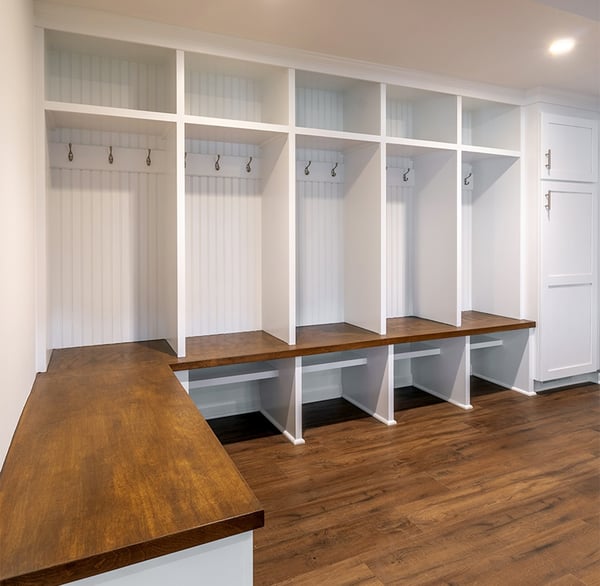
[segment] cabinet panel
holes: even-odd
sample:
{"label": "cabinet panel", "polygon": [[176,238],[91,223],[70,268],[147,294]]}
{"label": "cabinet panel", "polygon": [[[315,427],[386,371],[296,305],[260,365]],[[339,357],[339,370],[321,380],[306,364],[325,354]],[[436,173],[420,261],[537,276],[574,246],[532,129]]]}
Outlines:
{"label": "cabinet panel", "polygon": [[598,131],[597,122],[593,120],[543,113],[541,130],[542,138],[541,175],[542,179],[567,180],[574,181],[593,182],[597,181],[598,167]]}
{"label": "cabinet panel", "polygon": [[597,266],[598,244],[597,195],[595,187],[585,185],[552,183],[544,186],[542,226],[542,277],[540,307],[542,318],[539,328],[540,381],[591,372],[597,368]]}

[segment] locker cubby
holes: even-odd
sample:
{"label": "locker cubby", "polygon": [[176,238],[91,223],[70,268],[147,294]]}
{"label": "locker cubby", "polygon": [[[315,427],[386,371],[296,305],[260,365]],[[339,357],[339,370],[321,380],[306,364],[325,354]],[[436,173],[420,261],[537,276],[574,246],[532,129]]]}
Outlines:
{"label": "locker cubby", "polygon": [[297,286],[297,326],[345,322],[379,333],[386,332],[382,306],[383,261],[382,240],[383,203],[381,195],[382,161],[380,145],[376,143],[297,136],[296,150]]}
{"label": "locker cubby", "polygon": [[266,123],[290,124],[289,98],[291,83],[291,75],[289,69],[201,54],[185,53],[185,111],[188,115]]}
{"label": "locker cubby", "polygon": [[532,334],[526,329],[475,336],[470,336],[468,343],[470,358],[470,374],[498,385],[531,396],[535,395],[529,358],[530,354],[529,349]]}
{"label": "locker cubby", "polygon": [[259,412],[294,444],[304,444],[301,434],[300,385],[296,357],[265,362],[253,362],[183,371],[186,380],[185,385],[193,401],[206,419],[221,418]]}
{"label": "locker cubby", "polygon": [[300,358],[302,377],[302,405],[340,397],[386,425],[394,425],[393,406],[393,389],[392,384],[393,368],[390,364],[388,346],[306,356]]}
{"label": "locker cubby", "polygon": [[291,277],[293,248],[290,244],[290,147],[287,135],[279,133],[224,128],[187,124],[185,165],[186,189],[186,328],[188,337],[262,329],[292,344],[295,332],[291,307],[292,299]]}
{"label": "locker cubby", "polygon": [[46,113],[47,131],[47,178],[46,215],[47,219],[48,339],[49,349],[165,338],[177,349],[177,254],[175,161],[175,124],[50,111]]}
{"label": "locker cubby", "polygon": [[517,318],[521,317],[520,288],[521,228],[517,220],[521,204],[520,191],[520,160],[516,157],[488,155],[464,152],[462,162],[462,255],[462,310],[472,310]]}
{"label": "locker cubby", "polygon": [[471,409],[470,392],[468,375],[469,359],[466,338],[458,337],[425,342],[398,344],[390,347],[394,368],[393,383],[395,388],[413,386],[430,394],[464,409]]}
{"label": "locker cubby", "polygon": [[391,137],[451,143],[457,143],[457,98],[453,95],[423,90],[388,85],[386,89],[386,136]]}
{"label": "locker cubby", "polygon": [[381,135],[381,84],[348,78],[301,71],[296,71],[295,83],[296,91],[296,127],[377,135]]}
{"label": "locker cubby", "polygon": [[520,151],[520,108],[514,105],[479,99],[462,97],[462,144],[467,146],[499,149],[516,151]]}
{"label": "locker cubby", "polygon": [[459,208],[456,190],[457,180],[457,152],[452,149],[433,149],[387,144],[387,317],[392,318],[412,315],[454,325],[460,325],[458,272],[459,268]]}
{"label": "locker cubby", "polygon": [[50,101],[136,110],[175,113],[175,51],[156,47],[54,31],[46,31],[45,38],[46,75],[45,80],[46,99]]}

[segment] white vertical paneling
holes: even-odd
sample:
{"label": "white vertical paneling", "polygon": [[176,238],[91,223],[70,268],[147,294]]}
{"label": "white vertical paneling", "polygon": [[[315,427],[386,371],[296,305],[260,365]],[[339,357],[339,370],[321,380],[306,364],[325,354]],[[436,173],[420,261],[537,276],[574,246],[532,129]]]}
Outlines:
{"label": "white vertical paneling", "polygon": [[[261,252],[262,233],[261,210],[261,179],[255,174],[244,176],[203,176],[187,174],[186,182],[186,332],[191,336],[261,329],[261,277],[262,273]],[[253,145],[188,140],[186,146],[188,152],[229,156],[259,156],[260,150]]]}
{"label": "white vertical paneling", "polygon": [[342,93],[328,90],[296,87],[296,123],[298,126],[333,130],[344,130],[344,97]]}
{"label": "white vertical paneling", "polygon": [[[165,336],[162,318],[166,310],[161,288],[165,280],[164,270],[168,263],[163,250],[164,216],[161,200],[165,198],[165,177],[154,169],[150,172],[82,168],[81,156],[72,167],[56,163],[56,157],[52,156],[56,166],[52,167],[48,192],[49,302],[50,346],[56,348],[160,338]],[[70,141],[84,137],[92,143],[99,143],[106,139],[104,133],[61,130],[51,132]],[[124,144],[156,143],[156,139],[111,134],[110,138],[120,147]]]}
{"label": "white vertical paneling", "polygon": [[412,103],[399,100],[387,99],[386,111],[387,135],[395,137],[413,138],[413,107]]}
{"label": "white vertical paneling", "polygon": [[76,53],[63,49],[49,49],[46,53],[46,80],[47,100],[154,111],[171,111],[169,80],[169,66],[159,63],[133,62],[121,57]]}
{"label": "white vertical paneling", "polygon": [[[413,271],[413,256],[414,252],[412,244],[413,205],[414,189],[388,180],[387,185],[387,211],[386,215],[387,233],[387,317],[398,317],[413,315],[413,300],[412,293]],[[388,157],[389,168],[413,168],[412,163],[409,159]]]}
{"label": "white vertical paneling", "polygon": [[[339,152],[307,149],[298,149],[297,192],[297,320],[298,326],[339,322],[344,321],[344,222],[343,155]],[[311,175],[305,176],[303,170],[309,160],[313,162],[311,166]],[[335,180],[331,176],[329,170],[335,163],[339,163]],[[314,163],[327,162],[326,166]]]}
{"label": "white vertical paneling", "polygon": [[263,89],[261,80],[247,77],[243,77],[217,72],[208,72],[187,70],[185,82],[185,105],[187,114],[194,115],[261,122],[263,118],[262,109]]}

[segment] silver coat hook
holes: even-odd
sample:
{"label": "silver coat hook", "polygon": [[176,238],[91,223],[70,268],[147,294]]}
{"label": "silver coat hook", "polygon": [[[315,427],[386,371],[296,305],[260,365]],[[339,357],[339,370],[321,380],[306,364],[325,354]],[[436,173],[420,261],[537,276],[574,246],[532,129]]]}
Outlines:
{"label": "silver coat hook", "polygon": [[331,170],[331,175],[332,177],[336,177],[337,173],[336,174],[336,169],[338,166],[338,162],[336,162],[334,166]]}
{"label": "silver coat hook", "polygon": [[403,180],[404,182],[408,182],[408,176],[411,170],[409,167],[403,174]]}
{"label": "silver coat hook", "polygon": [[214,166],[216,171],[219,171],[220,169],[220,163],[219,163],[221,155],[219,154],[218,153],[216,161]]}
{"label": "silver coat hook", "polygon": [[306,176],[310,175],[310,171],[309,168],[312,162],[313,161],[309,161],[307,165],[306,165],[304,169],[304,173]]}
{"label": "silver coat hook", "polygon": [[148,156],[147,154],[146,162],[147,166],[151,166],[152,161],[151,160],[151,149],[148,149]]}
{"label": "silver coat hook", "polygon": [[470,179],[472,176],[472,172],[471,172],[465,177],[463,182],[465,186],[468,186],[470,183]]}
{"label": "silver coat hook", "polygon": [[246,167],[246,172],[249,173],[251,172],[251,163],[253,158],[254,157],[250,156],[248,163],[247,162],[245,169]]}
{"label": "silver coat hook", "polygon": [[73,160],[74,156],[72,150],[72,143],[68,143],[69,149],[68,155],[68,159],[71,163]]}
{"label": "silver coat hook", "polygon": [[113,165],[114,159],[112,152],[112,146],[109,146],[109,151],[108,160],[109,164]]}

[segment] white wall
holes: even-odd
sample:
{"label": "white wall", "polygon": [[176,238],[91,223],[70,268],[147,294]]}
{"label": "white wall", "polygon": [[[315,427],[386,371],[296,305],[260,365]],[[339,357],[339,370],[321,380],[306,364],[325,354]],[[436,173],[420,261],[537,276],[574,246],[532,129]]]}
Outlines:
{"label": "white wall", "polygon": [[24,404],[31,388],[35,374],[35,248],[33,166],[33,9],[31,0],[2,0],[2,17],[0,21],[0,68],[6,83],[0,95],[0,235],[0,463],[3,463]]}

